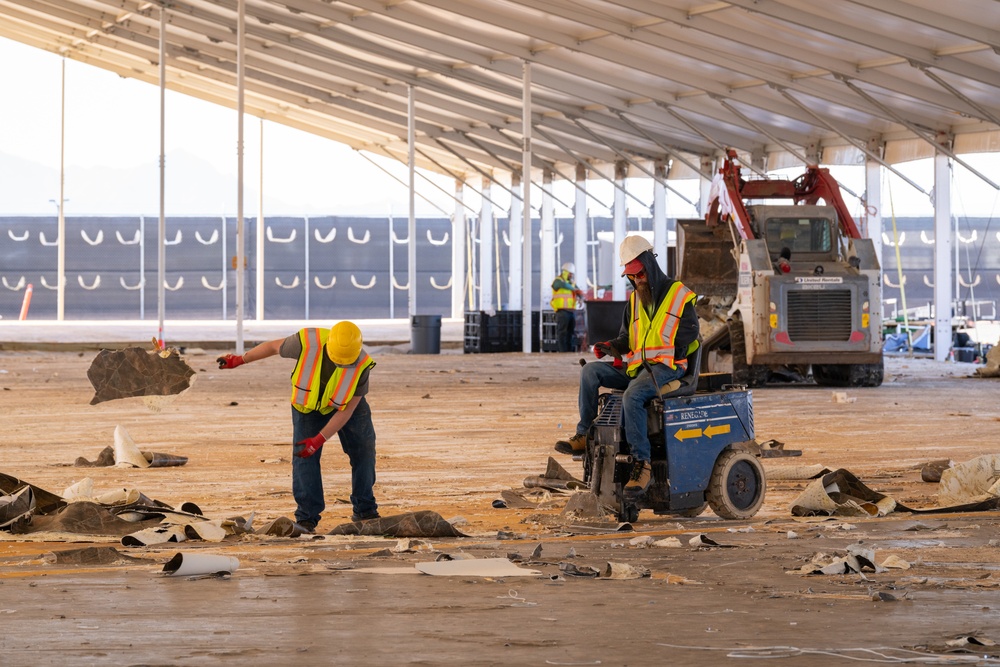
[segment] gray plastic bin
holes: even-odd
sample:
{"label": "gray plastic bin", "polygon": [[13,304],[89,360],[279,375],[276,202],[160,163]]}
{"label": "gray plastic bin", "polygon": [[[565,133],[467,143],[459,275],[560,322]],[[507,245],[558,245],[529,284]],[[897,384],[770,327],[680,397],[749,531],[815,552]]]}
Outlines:
{"label": "gray plastic bin", "polygon": [[413,315],[411,319],[411,353],[418,354],[439,354],[441,338],[441,315]]}

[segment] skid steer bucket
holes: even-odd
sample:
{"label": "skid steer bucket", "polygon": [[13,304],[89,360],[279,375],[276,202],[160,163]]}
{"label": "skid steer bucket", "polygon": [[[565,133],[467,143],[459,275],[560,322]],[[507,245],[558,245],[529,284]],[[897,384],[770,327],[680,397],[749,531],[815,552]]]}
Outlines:
{"label": "skid steer bucket", "polygon": [[679,220],[677,224],[677,274],[676,278],[698,295],[735,296],[738,281],[737,264],[733,254],[733,243],[731,230],[725,227],[708,228],[702,220]]}

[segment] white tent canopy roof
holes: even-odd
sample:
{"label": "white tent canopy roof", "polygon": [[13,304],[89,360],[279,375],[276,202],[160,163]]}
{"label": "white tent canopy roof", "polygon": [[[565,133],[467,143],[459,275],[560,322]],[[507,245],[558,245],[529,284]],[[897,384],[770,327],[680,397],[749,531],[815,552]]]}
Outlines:
{"label": "white tent canopy roof", "polygon": [[[407,161],[407,92],[414,87],[418,166],[456,176],[520,170],[523,62],[532,62],[533,166],[571,179],[581,162],[609,172],[607,166],[626,158],[637,162],[672,161],[675,175],[707,174],[700,160],[730,146],[769,169],[809,162],[856,163],[872,153],[891,163],[932,156],[939,145],[957,153],[1000,151],[1000,3],[993,0],[843,0],[823,3],[801,0],[389,0],[246,0],[246,112],[347,144],[354,148]],[[0,35],[129,77],[158,84],[160,6],[167,10],[167,88],[216,103],[236,107],[238,0],[0,0]]]}

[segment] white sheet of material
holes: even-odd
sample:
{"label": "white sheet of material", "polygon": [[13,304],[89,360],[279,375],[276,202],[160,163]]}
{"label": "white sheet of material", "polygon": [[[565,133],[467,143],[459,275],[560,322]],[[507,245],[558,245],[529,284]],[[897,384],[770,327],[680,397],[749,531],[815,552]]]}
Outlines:
{"label": "white sheet of material", "polygon": [[124,427],[119,425],[115,427],[114,438],[114,448],[116,467],[133,467],[144,468],[149,467],[150,463],[141,452],[132,438]]}

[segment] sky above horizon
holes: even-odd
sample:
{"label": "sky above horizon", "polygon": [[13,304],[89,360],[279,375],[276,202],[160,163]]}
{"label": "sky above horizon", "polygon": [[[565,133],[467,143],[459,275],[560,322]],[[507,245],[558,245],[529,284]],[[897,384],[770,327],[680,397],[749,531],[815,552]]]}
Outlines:
{"label": "sky above horizon", "polygon": [[[370,157],[397,178],[392,178],[348,146],[271,122],[264,122],[264,171],[265,215],[333,214],[349,209],[351,214],[406,216],[408,212],[407,166],[380,156]],[[159,87],[74,61],[66,60],[65,170],[142,168],[156,172],[159,158]],[[60,155],[60,103],[61,57],[0,37],[0,87],[7,103],[0,107],[0,153],[30,161],[58,172]],[[236,111],[167,90],[165,135],[168,182],[172,155],[187,154],[205,162],[227,183],[237,182]],[[996,191],[956,163],[953,170],[952,209],[956,216],[994,216],[1000,199]],[[933,216],[933,208],[927,197],[883,169],[883,216]],[[245,216],[255,216],[260,154],[260,120],[248,116],[244,126],[244,154]],[[417,215],[450,215],[455,209],[453,178],[426,172],[445,192],[417,176],[417,191],[433,203],[416,198]],[[631,178],[626,187],[636,196],[627,200],[630,216],[650,216],[643,204],[652,204],[652,182],[646,178]],[[596,197],[588,200],[592,215],[607,216],[615,195],[609,182],[592,178],[586,186]],[[896,165],[898,169],[930,192],[934,186],[931,160]],[[857,195],[864,193],[863,167],[834,166],[830,172]],[[557,179],[554,184],[556,216],[568,216],[575,197],[573,185]],[[995,180],[1000,180],[1000,153],[962,157]],[[223,209],[235,215],[236,188],[228,186],[217,187],[208,214]],[[697,212],[673,193],[667,195],[670,217],[692,217]],[[59,190],[57,177],[51,201],[21,203],[38,214],[51,214]],[[499,187],[493,187],[491,197],[499,206],[496,215],[504,217],[511,197]],[[671,182],[691,200],[697,197],[697,181]],[[471,210],[478,210],[481,200],[472,187],[466,187],[464,201]],[[854,215],[861,215],[860,202],[850,195],[844,198]],[[0,183],[0,198],[17,199],[17,192],[4,192]],[[168,184],[166,212],[170,215],[172,193]],[[541,202],[541,192],[532,191],[532,204]],[[0,200],[0,214],[12,212]],[[481,182],[477,175],[470,183],[477,190]]]}

